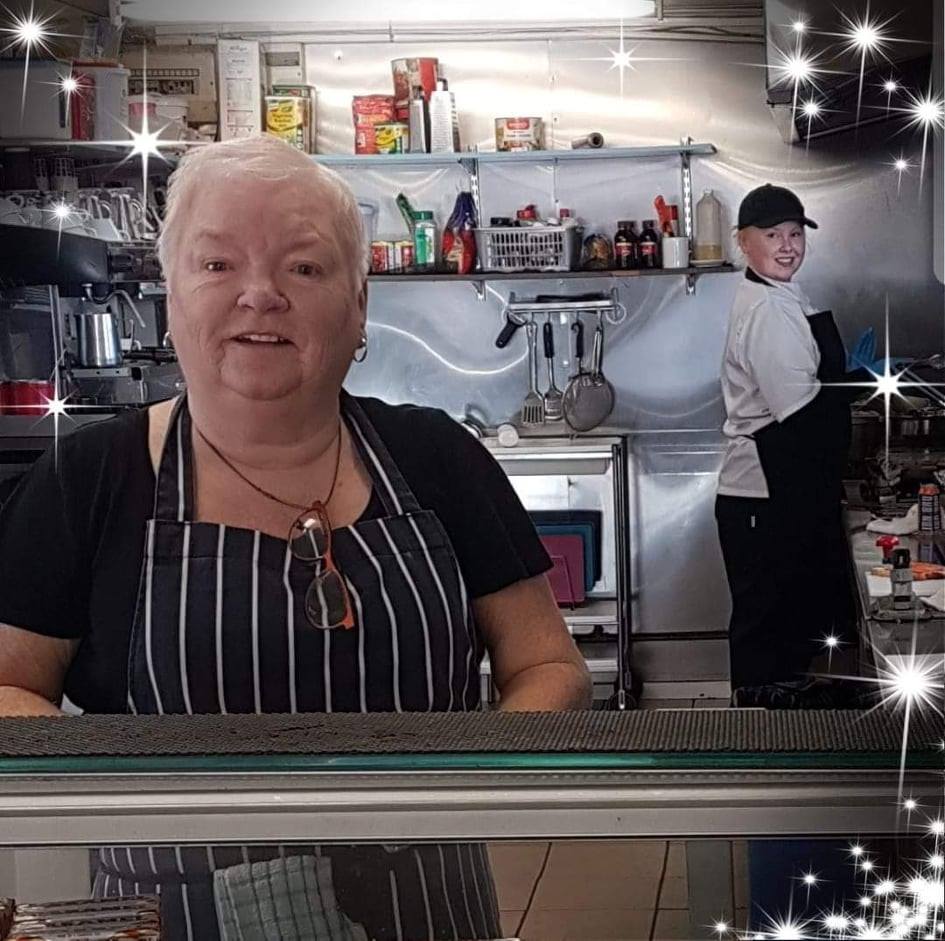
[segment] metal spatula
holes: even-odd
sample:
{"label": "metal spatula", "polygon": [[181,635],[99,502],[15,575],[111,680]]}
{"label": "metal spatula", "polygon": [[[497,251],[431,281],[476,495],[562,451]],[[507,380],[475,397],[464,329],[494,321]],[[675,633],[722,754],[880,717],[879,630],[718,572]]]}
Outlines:
{"label": "metal spatula", "polygon": [[557,388],[554,369],[555,353],[553,334],[553,327],[549,319],[543,326],[544,352],[547,362],[549,386],[544,395],[544,409],[546,420],[557,421],[563,417],[563,392]]}
{"label": "metal spatula", "polygon": [[537,324],[530,320],[526,325],[526,333],[528,349],[529,390],[524,400],[521,412],[521,423],[527,425],[543,424],[545,419],[543,399],[538,390]]}

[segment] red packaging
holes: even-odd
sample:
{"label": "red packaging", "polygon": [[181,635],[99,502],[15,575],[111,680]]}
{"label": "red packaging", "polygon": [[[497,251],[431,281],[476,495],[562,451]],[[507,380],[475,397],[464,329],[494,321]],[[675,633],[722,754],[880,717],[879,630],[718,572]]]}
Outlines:
{"label": "red packaging", "polygon": [[43,381],[5,381],[0,384],[0,414],[13,415],[28,415],[38,418],[43,417],[48,401],[55,398],[55,388],[53,382]]}
{"label": "red packaging", "polygon": [[391,64],[394,90],[394,100],[395,116],[397,121],[409,121],[409,105],[412,89],[417,86],[422,87],[425,99],[428,103],[432,92],[436,90],[438,67],[438,58],[403,58],[392,60]]}
{"label": "red packaging", "polygon": [[380,124],[392,123],[394,119],[394,101],[393,96],[385,95],[365,95],[352,98],[352,110],[355,128],[355,154],[372,154],[377,153],[375,134],[375,127]]}
{"label": "red packaging", "polygon": [[68,105],[71,123],[71,134],[73,140],[91,141],[95,139],[95,78],[87,73],[75,72],[71,76],[75,81],[77,86],[74,92],[68,94]]}
{"label": "red packaging", "polygon": [[389,241],[378,240],[371,243],[371,258],[370,271],[376,273],[382,273],[389,270]]}

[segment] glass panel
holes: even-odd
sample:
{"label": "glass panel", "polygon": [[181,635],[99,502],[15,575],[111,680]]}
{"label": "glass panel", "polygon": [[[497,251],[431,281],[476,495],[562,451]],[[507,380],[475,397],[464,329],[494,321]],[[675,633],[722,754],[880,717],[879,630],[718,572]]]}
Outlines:
{"label": "glass panel", "polygon": [[906,835],[840,839],[811,834],[791,839],[568,840],[523,840],[483,843],[218,845],[0,850],[0,896],[15,898],[23,918],[34,919],[31,937],[48,937],[36,926],[67,917],[93,918],[93,912],[68,917],[63,909],[39,904],[58,900],[146,896],[121,912],[113,900],[100,908],[99,917],[136,919],[145,925],[149,908],[160,909],[164,939],[266,938],[299,939],[481,939],[518,938],[529,941],[743,938],[941,937],[942,899],[941,836],[923,834],[924,824]]}

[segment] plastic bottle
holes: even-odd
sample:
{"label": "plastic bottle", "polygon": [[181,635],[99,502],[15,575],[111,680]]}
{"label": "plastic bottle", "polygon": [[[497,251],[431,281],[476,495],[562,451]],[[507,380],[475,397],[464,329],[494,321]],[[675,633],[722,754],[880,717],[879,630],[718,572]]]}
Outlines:
{"label": "plastic bottle", "polygon": [[433,211],[421,210],[415,213],[414,230],[414,267],[420,271],[431,271],[436,269],[436,230]]}
{"label": "plastic bottle", "polygon": [[430,95],[429,115],[430,123],[430,153],[445,153],[456,152],[456,147],[454,135],[454,106],[452,93],[445,89],[445,81],[439,80],[437,84],[437,90]]}
{"label": "plastic bottle", "polygon": [[696,208],[696,221],[695,242],[693,252],[693,260],[701,262],[715,262],[720,263],[724,260],[721,216],[722,212],[721,204],[711,189],[706,189]]}

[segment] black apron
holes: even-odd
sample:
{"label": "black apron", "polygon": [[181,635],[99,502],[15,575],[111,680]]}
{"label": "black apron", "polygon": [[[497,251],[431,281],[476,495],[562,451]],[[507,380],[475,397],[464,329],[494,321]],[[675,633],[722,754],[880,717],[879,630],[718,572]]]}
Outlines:
{"label": "black apron", "polygon": [[753,435],[769,493],[768,500],[718,497],[716,513],[733,604],[729,643],[733,689],[801,679],[829,633],[849,643],[854,616],[847,568],[848,552],[842,528],[842,485],[851,438],[850,406],[840,389],[834,395],[829,384],[841,382],[846,372],[846,351],[831,311],[822,311],[806,318],[821,356],[817,377],[826,387],[821,392],[826,427],[822,442],[800,447],[796,435],[775,421]]}
{"label": "black apron", "polygon": [[828,432],[822,445],[798,450],[795,436],[785,430],[779,422],[773,422],[753,435],[771,499],[776,501],[783,509],[786,520],[808,525],[812,514],[839,515],[843,476],[847,462],[852,432],[850,408],[843,394],[831,394],[829,384],[841,382],[846,373],[846,351],[831,311],[821,311],[806,318],[821,356],[817,376],[818,380],[828,387],[819,394],[825,396],[824,408],[827,414]]}
{"label": "black apron", "polygon": [[[374,428],[355,399],[342,392],[342,413],[385,515],[332,531],[333,558],[345,579],[355,613],[355,629],[322,630],[311,627],[303,612],[313,567],[292,557],[286,541],[255,531],[193,521],[194,481],[190,414],[184,397],[171,417],[157,476],[153,519],[147,523],[145,556],[129,652],[128,708],[134,714],[466,711],[480,708],[479,668],[484,652],[459,566],[444,528],[434,513],[422,509]],[[284,855],[329,855],[334,886],[341,910],[376,940],[499,938],[498,907],[485,847],[477,844],[408,846],[195,846],[105,849],[98,852],[95,891],[100,895],[159,892],[167,939],[211,941],[219,936],[212,886],[214,870]]]}

